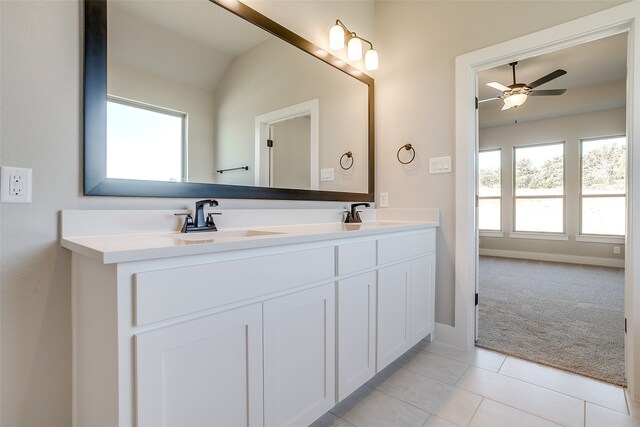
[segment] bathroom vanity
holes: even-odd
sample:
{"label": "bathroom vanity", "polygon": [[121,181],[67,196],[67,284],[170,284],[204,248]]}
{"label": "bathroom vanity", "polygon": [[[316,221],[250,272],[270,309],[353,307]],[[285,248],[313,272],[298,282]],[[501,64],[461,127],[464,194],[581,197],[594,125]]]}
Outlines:
{"label": "bathroom vanity", "polygon": [[307,426],[422,339],[434,332],[435,238],[436,222],[366,221],[362,224],[326,223],[235,228],[205,233],[147,232],[139,234],[107,234],[90,236],[76,227],[81,211],[64,211],[62,245],[72,251],[73,339],[73,421],[75,426]]}

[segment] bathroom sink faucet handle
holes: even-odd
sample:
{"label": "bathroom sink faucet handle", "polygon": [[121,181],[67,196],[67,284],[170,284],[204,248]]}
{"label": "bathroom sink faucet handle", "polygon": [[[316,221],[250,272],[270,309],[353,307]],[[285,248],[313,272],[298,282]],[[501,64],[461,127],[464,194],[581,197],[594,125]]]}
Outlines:
{"label": "bathroom sink faucet handle", "polygon": [[173,215],[180,216],[185,216],[185,220],[181,229],[181,233],[186,233],[188,228],[194,226],[193,219],[193,218],[190,213],[176,213]]}
{"label": "bathroom sink faucet handle", "polygon": [[217,230],[217,228],[215,224],[213,219],[213,215],[222,215],[222,213],[220,212],[210,212],[207,214],[206,221],[206,226],[211,227],[212,227],[212,230]]}

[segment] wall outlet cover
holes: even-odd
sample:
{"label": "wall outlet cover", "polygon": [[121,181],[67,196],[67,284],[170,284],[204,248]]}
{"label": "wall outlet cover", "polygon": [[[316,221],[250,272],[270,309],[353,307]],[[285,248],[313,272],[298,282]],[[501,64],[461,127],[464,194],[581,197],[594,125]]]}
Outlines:
{"label": "wall outlet cover", "polygon": [[7,166],[2,166],[0,169],[0,202],[9,203],[32,203],[32,169]]}
{"label": "wall outlet cover", "polygon": [[380,193],[379,196],[379,207],[388,207],[388,193]]}
{"label": "wall outlet cover", "polygon": [[320,172],[320,180],[323,181],[334,181],[334,177],[335,171],[334,173],[334,168],[322,168]]}

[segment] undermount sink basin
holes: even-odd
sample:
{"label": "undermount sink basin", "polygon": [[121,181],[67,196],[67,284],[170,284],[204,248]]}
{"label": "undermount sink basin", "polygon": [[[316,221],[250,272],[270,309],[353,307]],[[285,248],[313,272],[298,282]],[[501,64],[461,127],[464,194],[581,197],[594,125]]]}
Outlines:
{"label": "undermount sink basin", "polygon": [[259,237],[279,235],[286,234],[281,232],[259,230],[243,229],[241,230],[224,230],[203,232],[183,233],[172,235],[174,239],[186,241],[195,241],[200,242],[233,239],[238,239],[254,237]]}

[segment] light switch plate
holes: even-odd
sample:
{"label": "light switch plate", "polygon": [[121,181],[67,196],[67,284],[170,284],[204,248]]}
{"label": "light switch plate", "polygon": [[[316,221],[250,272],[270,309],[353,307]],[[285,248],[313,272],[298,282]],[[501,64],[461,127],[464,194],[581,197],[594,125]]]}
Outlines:
{"label": "light switch plate", "polygon": [[32,203],[32,169],[4,166],[0,168],[0,202],[9,203]]}
{"label": "light switch plate", "polygon": [[429,163],[429,171],[431,174],[448,173],[452,173],[451,160],[451,156],[446,156],[444,157],[430,158]]}
{"label": "light switch plate", "polygon": [[320,172],[320,180],[323,181],[334,181],[334,168],[322,168]]}

